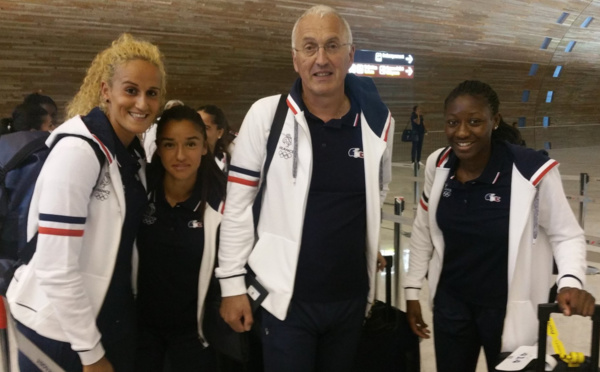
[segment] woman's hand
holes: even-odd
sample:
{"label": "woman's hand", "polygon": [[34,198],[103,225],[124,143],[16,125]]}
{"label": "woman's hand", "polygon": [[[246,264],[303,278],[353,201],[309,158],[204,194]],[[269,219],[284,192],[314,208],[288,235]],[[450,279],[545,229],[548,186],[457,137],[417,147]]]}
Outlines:
{"label": "woman's hand", "polygon": [[381,252],[378,251],[377,254],[377,271],[383,271],[387,265],[387,261],[386,260],[381,253]]}
{"label": "woman's hand", "polygon": [[588,316],[592,316],[595,308],[595,298],[587,291],[575,288],[567,287],[563,287],[557,295],[556,300],[560,308],[565,316],[575,315]]}
{"label": "woman's hand", "polygon": [[114,372],[114,369],[112,365],[105,356],[99,360],[91,365],[87,365],[83,366],[83,372]]}
{"label": "woman's hand", "polygon": [[407,319],[410,327],[415,334],[420,337],[426,339],[430,338],[430,331],[427,324],[424,321],[422,317],[421,308],[420,304],[418,300],[407,300]]}

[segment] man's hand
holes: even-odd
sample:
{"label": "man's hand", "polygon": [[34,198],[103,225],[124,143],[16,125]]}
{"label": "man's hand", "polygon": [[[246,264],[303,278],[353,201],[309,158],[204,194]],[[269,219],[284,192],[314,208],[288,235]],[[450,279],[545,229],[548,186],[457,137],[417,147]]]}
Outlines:
{"label": "man's hand", "polygon": [[423,321],[422,317],[421,308],[420,304],[418,300],[407,300],[407,318],[410,327],[415,334],[420,337],[426,339],[430,338],[430,330],[428,330],[428,325]]}
{"label": "man's hand", "polygon": [[237,332],[241,332],[250,331],[253,323],[253,317],[249,300],[246,294],[224,297],[222,299],[220,310],[220,315],[233,330]]}
{"label": "man's hand", "polygon": [[560,308],[565,316],[575,315],[588,316],[592,316],[594,312],[595,298],[587,291],[575,288],[567,287],[563,287],[557,295],[556,300]]}
{"label": "man's hand", "polygon": [[94,363],[90,365],[84,365],[83,368],[83,372],[114,372],[113,366],[111,364],[105,356],[101,358],[101,359]]}

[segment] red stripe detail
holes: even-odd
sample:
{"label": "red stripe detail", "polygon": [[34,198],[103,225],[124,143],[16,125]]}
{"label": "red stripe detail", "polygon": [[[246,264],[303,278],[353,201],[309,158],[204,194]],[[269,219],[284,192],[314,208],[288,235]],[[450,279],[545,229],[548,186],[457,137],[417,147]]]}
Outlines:
{"label": "red stripe detail", "polygon": [[555,161],[547,167],[533,182],[533,185],[536,186],[541,180],[551,169],[557,165],[558,165],[558,162]]}
{"label": "red stripe detail", "polygon": [[112,157],[110,153],[103,143],[102,143],[96,135],[92,134],[92,136],[96,139],[103,151],[106,155],[109,161],[109,164],[113,163],[112,162]]}
{"label": "red stripe detail", "polygon": [[384,138],[384,141],[387,142],[388,138],[389,128],[390,130],[391,124],[391,116],[392,115],[388,114],[388,118],[387,127]]}
{"label": "red stripe detail", "polygon": [[258,186],[259,182],[257,181],[252,181],[241,178],[236,177],[232,176],[229,176],[228,179],[229,182],[232,182],[250,186]]}
{"label": "red stripe detail", "polygon": [[422,208],[426,211],[428,211],[428,206],[424,203],[423,199],[420,199],[420,204]]}
{"label": "red stripe detail", "polygon": [[2,297],[0,297],[0,330],[6,330],[7,328],[7,315],[6,306],[4,305],[4,301]]}
{"label": "red stripe detail", "polygon": [[225,202],[222,202],[221,205],[220,213],[223,214],[224,212],[225,206]]}
{"label": "red stripe detail", "polygon": [[63,236],[80,237],[84,235],[84,230],[80,230],[62,229],[43,227],[39,227],[38,232],[41,234]]}
{"label": "red stripe detail", "polygon": [[295,116],[297,114],[297,112],[293,106],[290,100],[290,98],[288,95],[288,99],[287,97],[286,102],[288,106],[292,111]]}
{"label": "red stripe detail", "polygon": [[437,165],[437,167],[440,167],[449,155],[451,148],[448,148],[445,153],[444,153],[440,159],[440,160]]}

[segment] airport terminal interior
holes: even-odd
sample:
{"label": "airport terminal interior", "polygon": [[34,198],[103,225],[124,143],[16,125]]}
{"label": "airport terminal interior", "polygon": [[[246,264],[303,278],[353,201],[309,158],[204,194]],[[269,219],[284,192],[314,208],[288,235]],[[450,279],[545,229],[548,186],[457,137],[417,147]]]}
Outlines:
{"label": "airport terminal interior", "polygon": [[[28,93],[38,92],[52,97],[58,103],[60,120],[66,119],[63,109],[77,91],[92,58],[125,31],[157,44],[165,56],[167,75],[167,100],[178,99],[193,107],[212,103],[222,108],[234,130],[238,130],[251,104],[262,97],[288,92],[297,75],[292,64],[290,39],[293,23],[309,6],[319,3],[335,7],[350,24],[357,55],[376,57],[371,61],[356,59],[352,71],[372,77],[382,99],[395,119],[393,162],[393,178],[384,208],[384,221],[381,233],[381,252],[395,255],[400,266],[393,269],[393,302],[404,309],[403,293],[397,288],[408,261],[411,225],[423,183],[423,167],[416,171],[410,159],[410,144],[399,138],[408,124],[413,105],[421,108],[428,132],[423,142],[422,163],[436,149],[447,145],[444,129],[444,98],[461,81],[476,79],[490,84],[499,95],[501,115],[506,123],[515,123],[528,147],[545,150],[558,161],[567,199],[586,234],[588,267],[587,290],[600,300],[600,215],[600,110],[598,88],[600,75],[600,0],[325,0],[321,2],[289,0],[52,0],[0,0],[0,117],[7,117]],[[589,355],[589,319],[556,319],[567,351],[582,351]],[[433,340],[421,341],[421,371],[435,372]],[[403,222],[399,227],[401,244],[395,245],[394,205],[396,197],[404,199]],[[383,277],[379,277],[377,297],[383,299]],[[426,320],[431,326],[431,310],[423,305]],[[480,358],[477,372],[486,371],[485,359]],[[427,304],[427,293],[422,293],[422,303]]]}

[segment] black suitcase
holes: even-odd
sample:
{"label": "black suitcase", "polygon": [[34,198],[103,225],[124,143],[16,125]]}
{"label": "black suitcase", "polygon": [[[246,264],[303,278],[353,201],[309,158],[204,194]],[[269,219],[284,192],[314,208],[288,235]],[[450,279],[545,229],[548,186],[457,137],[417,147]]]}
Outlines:
{"label": "black suitcase", "polygon": [[[596,372],[600,371],[599,365],[600,327],[600,305],[595,305],[595,309],[592,318],[591,350],[590,357],[586,357],[584,362],[577,367],[569,367],[567,363],[561,360],[558,355],[552,355],[557,361],[557,365],[553,370],[554,372],[573,371],[577,371]],[[539,304],[538,309],[539,328],[538,331],[538,353],[537,358],[531,361],[522,371],[541,372],[545,370],[545,359],[547,340],[547,324],[552,313],[562,313],[557,303]],[[511,353],[502,353],[501,360],[505,359]],[[538,360],[544,360],[544,363],[537,363]]]}
{"label": "black suitcase", "polygon": [[393,261],[391,256],[384,256],[387,262],[386,269],[386,302],[376,301],[372,307],[370,316],[365,322],[353,368],[353,372],[420,372],[420,361],[419,338],[413,333],[408,324],[406,313],[391,305],[391,269]]}

